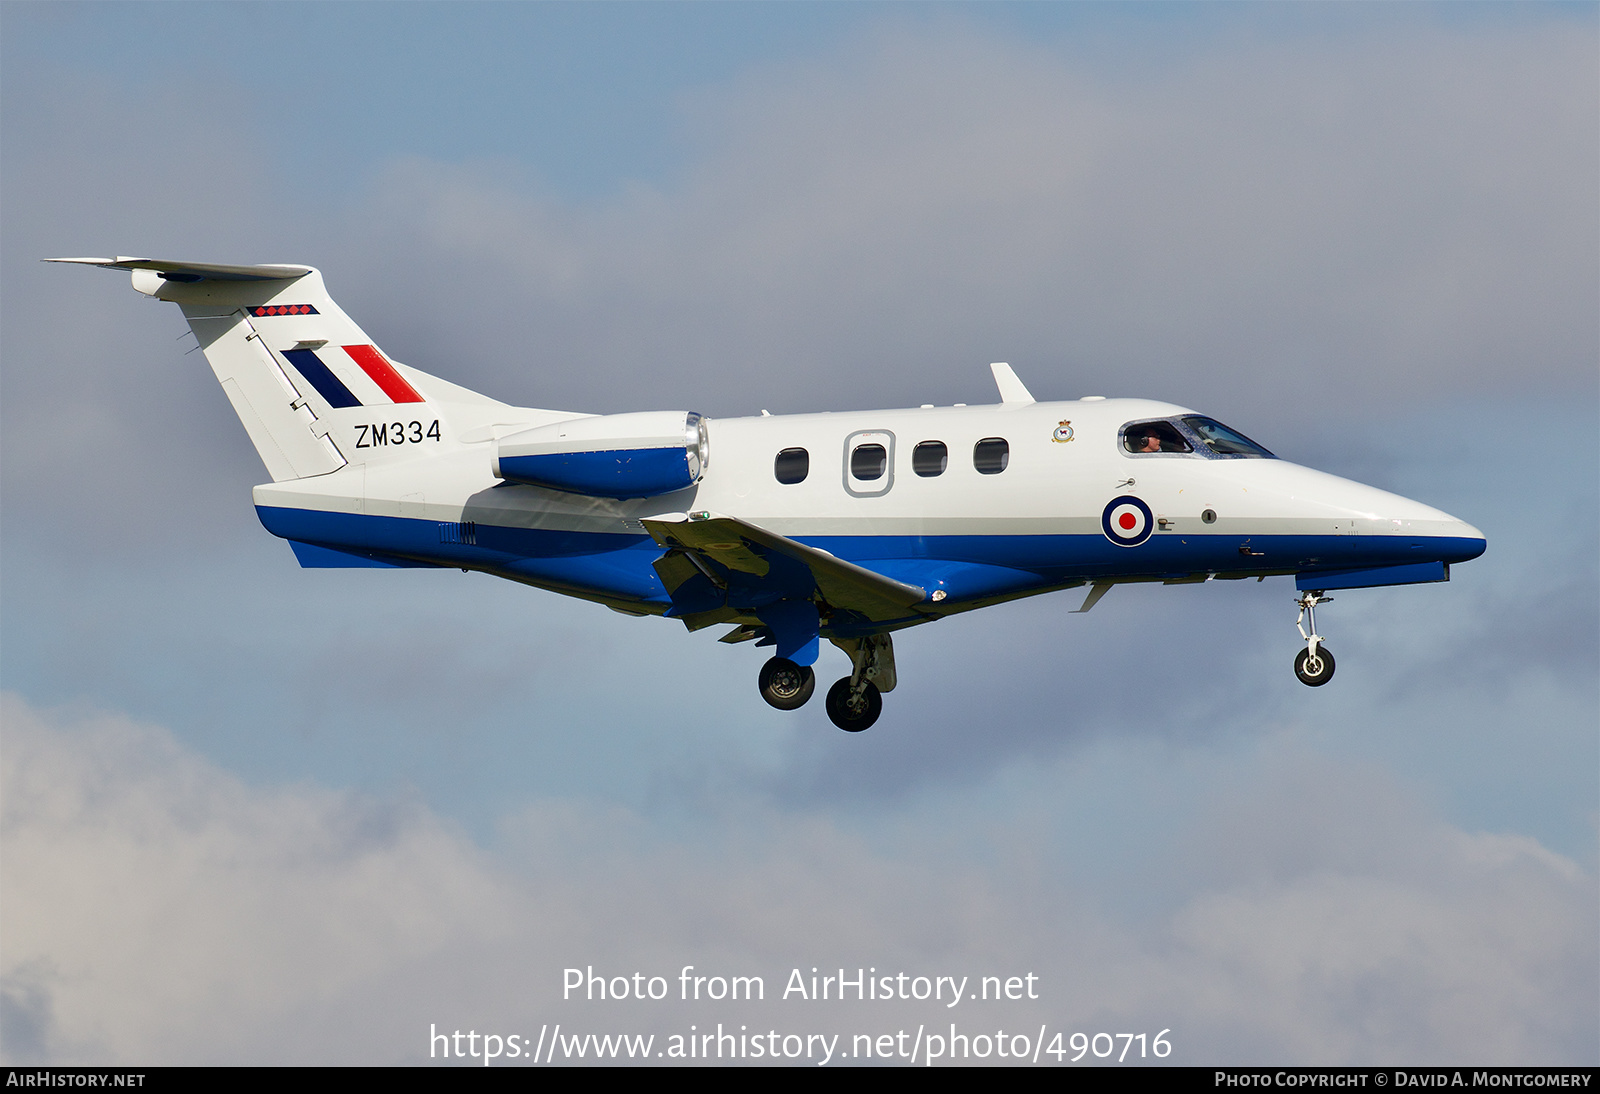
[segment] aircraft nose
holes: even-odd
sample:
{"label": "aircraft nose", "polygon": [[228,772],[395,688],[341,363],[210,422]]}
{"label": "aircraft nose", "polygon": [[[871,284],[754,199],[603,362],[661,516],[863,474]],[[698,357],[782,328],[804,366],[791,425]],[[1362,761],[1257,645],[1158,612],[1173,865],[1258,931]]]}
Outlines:
{"label": "aircraft nose", "polygon": [[1357,521],[1358,525],[1365,524],[1374,533],[1411,540],[1411,550],[1424,552],[1429,556],[1448,563],[1466,562],[1485,553],[1487,544],[1485,534],[1477,528],[1448,514],[1405,499],[1408,504],[1391,510],[1388,516],[1367,522]]}
{"label": "aircraft nose", "polygon": [[1450,525],[1442,531],[1446,537],[1457,542],[1456,553],[1446,555],[1445,562],[1465,562],[1480,556],[1486,551],[1487,543],[1484,533],[1477,528],[1463,521],[1451,518]]}

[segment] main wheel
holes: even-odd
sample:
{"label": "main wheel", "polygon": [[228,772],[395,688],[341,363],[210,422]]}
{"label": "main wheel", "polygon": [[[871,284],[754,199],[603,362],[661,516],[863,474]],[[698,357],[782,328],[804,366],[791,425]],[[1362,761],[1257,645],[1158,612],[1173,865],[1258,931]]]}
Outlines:
{"label": "main wheel", "polygon": [[794,710],[804,705],[812,696],[815,686],[814,671],[808,666],[801,666],[786,658],[774,657],[767,661],[760,672],[759,687],[763,699],[772,706],[780,710]]}
{"label": "main wheel", "polygon": [[848,732],[859,732],[872,726],[882,712],[882,699],[878,688],[869,681],[865,683],[863,693],[851,703],[850,677],[844,677],[832,686],[826,696],[825,703],[828,715],[835,725]]}
{"label": "main wheel", "polygon": [[1309,649],[1302,649],[1295,658],[1295,672],[1300,681],[1308,686],[1318,687],[1332,679],[1335,669],[1335,660],[1327,647],[1319,644],[1316,658],[1312,658]]}

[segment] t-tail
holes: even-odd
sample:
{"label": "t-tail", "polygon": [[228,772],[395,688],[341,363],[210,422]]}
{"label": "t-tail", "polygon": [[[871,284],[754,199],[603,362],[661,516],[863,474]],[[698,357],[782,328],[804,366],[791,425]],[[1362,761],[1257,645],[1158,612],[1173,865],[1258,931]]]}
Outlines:
{"label": "t-tail", "polygon": [[[392,360],[328,295],[320,271],[304,265],[221,265],[120,257],[52,259],[131,272],[133,288],[149,296],[177,303],[274,482],[325,475],[353,463],[368,462],[380,447],[385,455],[410,454],[443,442],[439,421],[440,403],[501,404]],[[368,451],[343,451],[352,445]]]}

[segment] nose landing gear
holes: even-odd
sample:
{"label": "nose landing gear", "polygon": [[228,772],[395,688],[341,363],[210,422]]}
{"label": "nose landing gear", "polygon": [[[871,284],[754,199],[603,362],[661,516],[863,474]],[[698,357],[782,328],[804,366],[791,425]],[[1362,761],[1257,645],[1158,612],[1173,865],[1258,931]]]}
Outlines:
{"label": "nose landing gear", "polygon": [[[1297,599],[1300,609],[1296,624],[1301,636],[1307,643],[1307,648],[1299,652],[1295,659],[1295,674],[1303,684],[1313,687],[1321,686],[1333,678],[1335,667],[1335,662],[1331,652],[1322,645],[1323,639],[1316,632],[1314,609],[1317,604],[1331,602],[1332,598],[1322,596],[1322,590],[1310,590],[1302,593]],[[1306,629],[1306,623],[1310,628],[1310,634]]]}

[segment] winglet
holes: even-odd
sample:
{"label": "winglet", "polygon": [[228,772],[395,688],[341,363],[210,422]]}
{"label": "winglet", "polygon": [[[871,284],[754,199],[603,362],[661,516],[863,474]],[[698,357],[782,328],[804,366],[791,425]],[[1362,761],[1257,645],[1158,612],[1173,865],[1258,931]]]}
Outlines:
{"label": "winglet", "polygon": [[1008,363],[992,363],[990,366],[997,384],[1003,405],[1024,405],[1033,404],[1036,400],[1016,375]]}

